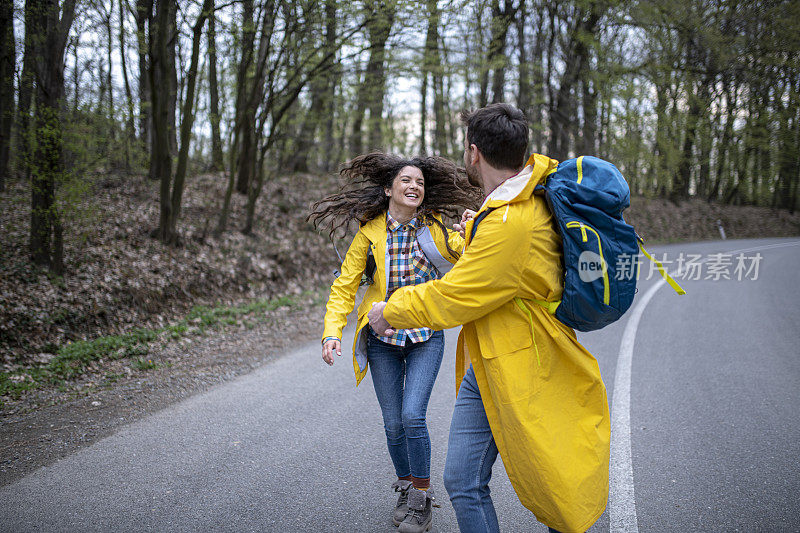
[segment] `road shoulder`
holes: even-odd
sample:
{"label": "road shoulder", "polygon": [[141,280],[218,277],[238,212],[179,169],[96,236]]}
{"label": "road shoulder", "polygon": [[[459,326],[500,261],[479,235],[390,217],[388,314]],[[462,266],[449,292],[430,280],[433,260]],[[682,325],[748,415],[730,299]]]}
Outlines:
{"label": "road shoulder", "polygon": [[[145,417],[179,401],[254,370],[298,346],[316,340],[325,308],[317,304],[300,307],[279,309],[267,320],[248,330],[217,332],[201,337],[182,339],[148,355],[155,365],[152,370],[134,371],[123,361],[118,362],[119,368],[104,367],[61,390],[51,389],[32,391],[25,399],[0,412],[0,487],[12,483],[41,467],[49,465],[116,432],[122,427]],[[112,382],[97,377],[110,374],[121,376]]]}

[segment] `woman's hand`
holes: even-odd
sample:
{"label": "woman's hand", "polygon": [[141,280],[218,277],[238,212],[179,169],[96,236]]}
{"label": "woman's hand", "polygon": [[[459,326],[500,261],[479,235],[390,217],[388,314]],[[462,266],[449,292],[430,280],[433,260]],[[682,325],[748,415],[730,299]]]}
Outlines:
{"label": "woman's hand", "polygon": [[325,362],[331,367],[334,363],[333,356],[334,352],[339,356],[341,356],[341,342],[337,339],[329,339],[323,344],[322,351],[322,357]]}
{"label": "woman's hand", "polygon": [[465,230],[467,221],[475,217],[476,212],[469,209],[466,209],[462,215],[461,220],[459,224],[453,224],[454,230],[458,232],[462,238],[465,238]]}

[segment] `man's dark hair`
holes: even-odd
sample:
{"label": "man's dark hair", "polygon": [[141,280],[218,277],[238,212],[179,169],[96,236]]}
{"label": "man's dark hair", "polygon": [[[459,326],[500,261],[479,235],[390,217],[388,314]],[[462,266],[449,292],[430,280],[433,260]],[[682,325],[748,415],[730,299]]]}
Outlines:
{"label": "man's dark hair", "polygon": [[520,109],[506,103],[495,103],[473,111],[462,111],[460,115],[461,121],[466,127],[467,143],[476,145],[487,162],[492,166],[499,169],[517,170],[524,164],[528,143],[528,126],[526,118]]}

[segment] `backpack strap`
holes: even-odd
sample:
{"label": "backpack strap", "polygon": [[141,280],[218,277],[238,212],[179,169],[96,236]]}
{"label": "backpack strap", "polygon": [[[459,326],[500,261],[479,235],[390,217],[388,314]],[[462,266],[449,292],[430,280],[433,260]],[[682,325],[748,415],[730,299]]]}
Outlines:
{"label": "backpack strap", "polygon": [[482,212],[474,219],[472,228],[470,236],[470,243],[473,240],[479,223],[491,212],[497,208],[488,208]]}
{"label": "backpack strap", "polygon": [[673,289],[679,295],[685,295],[686,291],[667,273],[661,262],[653,258],[646,250],[643,245],[640,239],[638,244],[641,251],[649,260],[655,263],[660,273],[664,279]]}
{"label": "backpack strap", "polygon": [[[330,239],[335,251],[339,261],[339,265],[343,264],[343,260],[341,255],[332,236],[330,236]],[[340,269],[336,268],[333,273],[334,277],[334,278],[338,278],[340,275]]]}
{"label": "backpack strap", "polygon": [[[370,285],[374,283],[374,277],[376,270],[376,263],[371,248],[368,252],[365,268],[360,285]],[[331,237],[331,241],[339,261],[340,265],[343,264],[343,259],[333,238]],[[335,279],[341,275],[340,269],[335,269],[333,273]]]}
{"label": "backpack strap", "polygon": [[441,276],[450,271],[453,265],[451,262],[444,258],[436,245],[431,232],[428,226],[423,224],[422,227],[417,230],[416,235],[417,241],[423,253],[432,264]]}

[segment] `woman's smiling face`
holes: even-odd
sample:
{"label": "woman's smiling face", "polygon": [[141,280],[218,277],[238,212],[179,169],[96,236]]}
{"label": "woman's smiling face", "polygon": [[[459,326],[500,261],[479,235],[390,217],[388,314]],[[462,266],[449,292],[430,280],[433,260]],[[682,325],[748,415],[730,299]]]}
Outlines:
{"label": "woman's smiling face", "polygon": [[398,208],[405,210],[411,209],[416,210],[422,203],[424,196],[424,188],[425,184],[422,172],[419,168],[412,166],[404,166],[394,179],[391,188],[385,188],[385,193],[389,196],[390,206],[390,210],[394,211]]}

